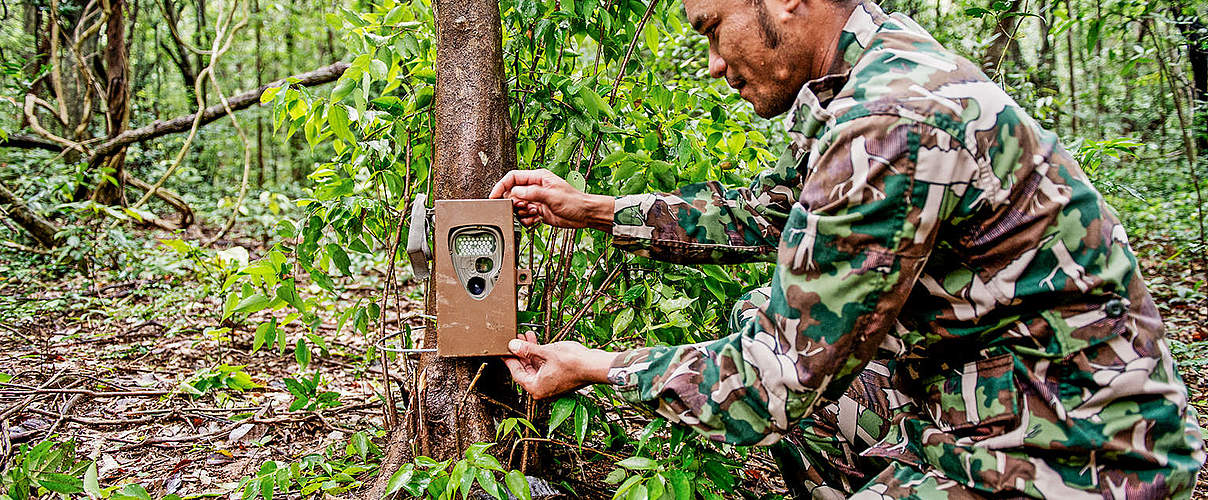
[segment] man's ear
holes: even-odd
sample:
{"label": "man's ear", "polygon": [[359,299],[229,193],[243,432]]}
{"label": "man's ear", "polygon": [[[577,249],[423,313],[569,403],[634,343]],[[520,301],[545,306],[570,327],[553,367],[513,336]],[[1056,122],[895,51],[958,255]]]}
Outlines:
{"label": "man's ear", "polygon": [[[782,9],[779,13],[782,17],[781,21],[783,22],[788,21],[793,15],[799,15],[803,13],[803,7],[805,7],[806,0],[780,0]],[[764,0],[755,0],[759,2]]]}

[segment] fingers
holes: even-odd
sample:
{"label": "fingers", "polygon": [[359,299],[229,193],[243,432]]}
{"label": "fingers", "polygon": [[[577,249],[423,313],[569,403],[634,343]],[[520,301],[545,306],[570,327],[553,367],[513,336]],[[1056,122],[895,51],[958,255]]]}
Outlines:
{"label": "fingers", "polygon": [[514,174],[516,171],[510,171],[493,186],[488,197],[491,199],[501,198],[504,194],[514,183]]}
{"label": "fingers", "polygon": [[536,344],[518,338],[509,341],[508,346],[510,352],[514,355],[521,358],[527,358],[533,355],[533,348]]}
{"label": "fingers", "polygon": [[519,384],[527,391],[532,387],[535,381],[536,371],[525,365],[520,359],[513,357],[504,357],[503,361],[511,373],[513,380]]}
{"label": "fingers", "polygon": [[525,341],[535,344],[539,341],[537,341],[536,333],[532,330],[527,330],[522,334]]}
{"label": "fingers", "polygon": [[535,170],[513,170],[509,172],[492,187],[489,198],[499,198],[507,196],[516,186],[537,185],[541,185],[547,181],[560,178],[548,170],[544,169],[539,169]]}

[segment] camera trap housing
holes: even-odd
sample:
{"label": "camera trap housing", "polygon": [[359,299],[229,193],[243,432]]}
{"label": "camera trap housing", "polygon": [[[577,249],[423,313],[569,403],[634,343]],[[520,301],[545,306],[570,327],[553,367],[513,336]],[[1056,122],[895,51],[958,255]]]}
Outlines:
{"label": "camera trap housing", "polygon": [[411,229],[408,239],[408,250],[415,276],[421,279],[427,276],[427,260],[430,256],[435,263],[428,293],[434,293],[437,355],[448,357],[495,356],[509,354],[507,344],[517,334],[517,286],[529,283],[529,270],[517,268],[517,238],[511,200],[500,199],[436,200],[432,211],[434,251],[429,251],[427,244],[427,220],[426,197],[419,195],[413,203]]}

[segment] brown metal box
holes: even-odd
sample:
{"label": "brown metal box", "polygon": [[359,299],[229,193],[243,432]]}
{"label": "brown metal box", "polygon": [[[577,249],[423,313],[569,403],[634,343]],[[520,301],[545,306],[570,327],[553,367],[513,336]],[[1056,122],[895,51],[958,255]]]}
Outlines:
{"label": "brown metal box", "polygon": [[431,292],[436,294],[437,355],[453,357],[508,355],[507,343],[516,336],[517,325],[516,248],[511,200],[502,199],[475,199],[471,200],[437,200],[434,205],[434,271]]}

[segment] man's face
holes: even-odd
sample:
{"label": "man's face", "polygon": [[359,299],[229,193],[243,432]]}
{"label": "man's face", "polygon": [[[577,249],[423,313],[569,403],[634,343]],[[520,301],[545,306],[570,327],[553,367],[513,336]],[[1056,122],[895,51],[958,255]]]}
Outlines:
{"label": "man's face", "polygon": [[792,31],[783,29],[782,16],[773,16],[768,7],[779,8],[778,0],[684,0],[687,17],[697,31],[709,39],[709,72],[713,78],[725,78],[730,86],[739,92],[740,96],[751,103],[759,116],[769,118],[787,111],[806,80],[807,62],[800,52],[801,38]]}

